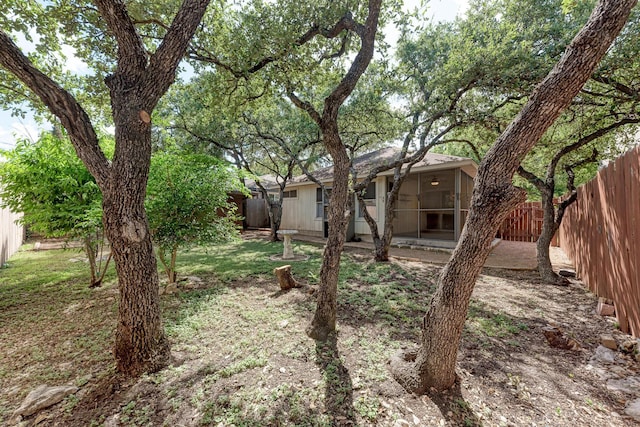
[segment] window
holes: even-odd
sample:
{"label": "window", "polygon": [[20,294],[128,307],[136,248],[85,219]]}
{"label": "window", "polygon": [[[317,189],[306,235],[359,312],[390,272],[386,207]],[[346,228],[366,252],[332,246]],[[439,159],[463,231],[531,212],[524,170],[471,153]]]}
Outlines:
{"label": "window", "polygon": [[[364,193],[363,197],[366,208],[372,218],[377,219],[376,191],[376,186],[375,182],[371,182],[367,187]],[[364,218],[364,214],[359,203],[358,206],[358,218]]]}
{"label": "window", "polygon": [[297,190],[290,190],[288,191],[284,191],[283,194],[283,199],[290,198],[297,198]]}
{"label": "window", "polygon": [[326,210],[328,206],[331,193],[331,189],[329,188],[326,189],[327,195],[326,199],[323,194],[322,188],[316,188],[316,218],[322,218],[327,219]]}

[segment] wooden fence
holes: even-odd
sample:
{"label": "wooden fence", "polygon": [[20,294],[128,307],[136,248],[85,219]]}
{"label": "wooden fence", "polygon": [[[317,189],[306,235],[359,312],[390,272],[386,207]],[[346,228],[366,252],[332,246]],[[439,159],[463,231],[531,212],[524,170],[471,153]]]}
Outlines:
{"label": "wooden fence", "polygon": [[7,208],[4,209],[0,208],[0,268],[7,262],[8,258],[16,252],[22,244],[24,239],[24,230],[22,226],[17,224],[14,222],[22,216],[14,213]]}
{"label": "wooden fence", "polygon": [[596,178],[578,189],[578,201],[568,208],[560,230],[561,247],[573,261],[578,275],[596,295],[613,300],[620,329],[625,332],[630,332],[636,337],[640,336],[640,146],[627,153],[599,172]]}
{"label": "wooden fence", "polygon": [[508,216],[504,221],[498,231],[498,237],[504,240],[512,241],[533,242],[537,241],[542,229],[543,214],[541,202],[526,202],[517,206]]}

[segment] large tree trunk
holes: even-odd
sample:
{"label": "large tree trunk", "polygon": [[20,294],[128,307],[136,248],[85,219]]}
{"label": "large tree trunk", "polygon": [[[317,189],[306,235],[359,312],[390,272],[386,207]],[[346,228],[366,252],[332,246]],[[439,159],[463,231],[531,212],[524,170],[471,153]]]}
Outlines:
{"label": "large tree trunk", "polygon": [[337,289],[341,255],[343,251],[347,228],[351,213],[351,207],[348,184],[349,184],[350,160],[337,132],[337,125],[333,131],[325,129],[324,142],[328,149],[334,163],[334,169],[332,191],[328,209],[329,232],[323,255],[323,260],[320,272],[320,284],[317,297],[317,307],[311,324],[307,329],[307,333],[311,338],[322,341],[326,341],[330,333],[336,330]]}
{"label": "large tree trunk", "polygon": [[438,287],[431,301],[429,309],[423,319],[421,344],[419,351],[398,355],[392,360],[391,367],[397,380],[409,391],[423,394],[432,387],[439,390],[449,388],[454,382],[458,348],[472,291],[477,277],[489,253],[495,232],[514,204],[525,199],[525,193],[507,187],[483,195],[476,192],[474,207],[470,212],[466,225],[451,259],[442,272],[438,282]]}
{"label": "large tree trunk", "polygon": [[436,291],[423,321],[421,343],[417,350],[397,354],[392,360],[391,366],[394,376],[407,390],[421,394],[432,388],[442,390],[451,387],[455,381],[455,367],[462,329],[465,321],[469,302],[478,274],[490,251],[490,243],[504,217],[517,202],[524,200],[524,191],[513,187],[512,179],[522,159],[577,94],[625,23],[637,0],[603,0],[598,5],[586,25],[573,40],[560,61],[536,89],[525,106],[489,151],[480,166],[476,180],[469,216],[456,249],[441,274]]}
{"label": "large tree trunk", "polygon": [[113,161],[112,174],[107,188],[103,189],[103,222],[106,235],[111,244],[111,248],[117,271],[119,291],[119,320],[116,333],[115,353],[118,372],[134,376],[144,372],[154,371],[166,365],[170,355],[168,343],[164,335],[160,313],[159,284],[156,261],[144,205],[151,153],[151,126],[145,117],[140,117],[139,101],[132,97],[120,97],[118,88],[112,87],[114,111],[121,111],[114,118],[116,122],[116,151]]}

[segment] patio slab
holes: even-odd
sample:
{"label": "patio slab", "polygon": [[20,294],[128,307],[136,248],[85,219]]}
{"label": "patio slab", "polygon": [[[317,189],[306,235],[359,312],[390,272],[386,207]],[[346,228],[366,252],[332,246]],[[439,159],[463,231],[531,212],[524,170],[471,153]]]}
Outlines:
{"label": "patio slab", "polygon": [[[486,260],[484,267],[514,270],[535,270],[537,266],[535,243],[525,242],[500,241],[496,244]],[[451,251],[441,250],[437,248],[411,247],[390,247],[390,256],[397,258],[407,259],[436,264],[446,264],[451,255]],[[571,262],[559,247],[551,247],[551,257],[554,268],[572,268]],[[373,244],[368,242],[346,242],[344,247],[355,249],[373,251]],[[324,244],[326,239],[298,234],[297,240]]]}

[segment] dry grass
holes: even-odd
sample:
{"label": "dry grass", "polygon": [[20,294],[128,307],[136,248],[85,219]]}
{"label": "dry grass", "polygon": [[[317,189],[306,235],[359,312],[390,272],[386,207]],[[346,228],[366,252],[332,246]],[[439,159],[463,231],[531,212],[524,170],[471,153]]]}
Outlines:
{"label": "dry grass", "polygon": [[[280,293],[270,271],[279,264],[268,260],[270,255],[281,252],[281,245],[255,240],[183,253],[178,274],[200,277],[202,281],[182,282],[179,294],[163,296],[165,324],[175,359],[173,366],[134,382],[120,383],[113,375],[110,349],[115,322],[117,293],[112,272],[102,289],[89,290],[83,264],[68,262],[78,254],[70,251],[20,252],[0,274],[0,344],[4,350],[0,356],[0,421],[5,422],[27,393],[38,384],[76,383],[82,391],[43,413],[41,425],[121,425],[125,426],[196,425],[274,426],[393,425],[401,419],[412,425],[627,425],[628,421],[610,414],[622,409],[621,397],[608,394],[602,382],[587,367],[598,333],[611,329],[611,325],[593,314],[594,298],[576,285],[564,289],[542,285],[532,273],[489,271],[478,281],[460,353],[460,384],[447,394],[421,398],[406,394],[390,376],[385,363],[394,350],[417,342],[420,322],[439,267],[409,262],[374,264],[363,254],[351,253],[344,255],[341,272],[338,336],[327,343],[318,345],[303,334],[315,307],[312,296],[300,289]],[[539,328],[550,322],[560,323],[583,343],[585,349],[577,354],[547,347]],[[322,250],[312,245],[298,244],[295,252],[310,254],[310,260],[292,265],[295,278],[316,285]]]}

